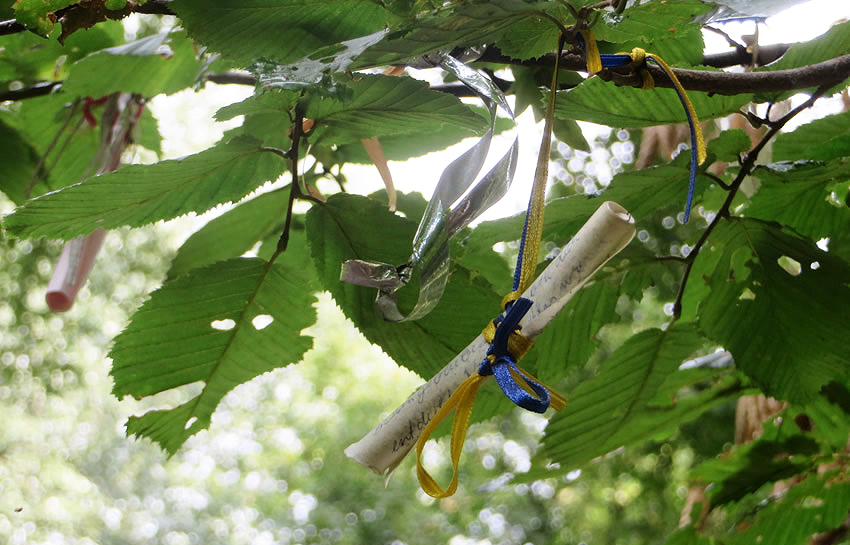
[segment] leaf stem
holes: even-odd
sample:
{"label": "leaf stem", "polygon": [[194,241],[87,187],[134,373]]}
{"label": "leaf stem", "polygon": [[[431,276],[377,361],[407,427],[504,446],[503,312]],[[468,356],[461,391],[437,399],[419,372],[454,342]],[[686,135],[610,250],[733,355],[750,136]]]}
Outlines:
{"label": "leaf stem", "polygon": [[296,105],[294,112],[294,120],[291,132],[291,143],[290,148],[287,153],[275,148],[266,148],[272,152],[281,155],[289,160],[290,164],[291,180],[290,191],[283,230],[277,244],[276,250],[269,261],[272,262],[282,253],[286,250],[289,242],[293,207],[295,199],[303,196],[300,190],[298,168],[300,139],[303,135],[303,110],[300,105]]}
{"label": "leaf stem", "polygon": [[762,138],[755,147],[746,154],[741,163],[741,167],[736,177],[728,188],[728,194],[726,199],[687,257],[686,266],[673,309],[674,320],[679,318],[681,314],[683,297],[691,271],[698,255],[713,231],[722,219],[728,219],[730,215],[730,209],[736,195],[746,177],[751,173],[760,153],[771,139],[778,133],[785,124],[802,111],[810,107],[829,89],[830,85],[822,85],[803,103],[772,124],[769,130]]}

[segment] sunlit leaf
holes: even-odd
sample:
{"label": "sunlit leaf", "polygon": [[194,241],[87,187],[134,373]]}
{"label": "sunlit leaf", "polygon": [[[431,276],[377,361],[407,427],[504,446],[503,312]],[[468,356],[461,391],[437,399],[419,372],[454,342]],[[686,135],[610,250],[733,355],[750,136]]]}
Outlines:
{"label": "sunlit leaf", "polygon": [[[402,264],[408,259],[417,223],[393,214],[382,204],[360,196],[340,194],[330,197],[325,205],[314,206],[307,215],[307,231],[313,257],[323,287],[330,291],[338,305],[370,341],[380,345],[396,362],[426,378],[436,373],[477,336],[487,323],[499,314],[501,297],[483,277],[474,275],[460,266],[455,266],[449,283],[439,305],[424,318],[412,322],[392,323],[384,321],[375,309],[375,290],[344,283],[339,280],[341,264],[346,259],[361,259]],[[412,305],[416,297],[415,281],[401,292],[400,306]]]}
{"label": "sunlit leaf", "polygon": [[813,162],[779,163],[757,168],[753,174],[760,180],[761,185],[746,212],[747,216],[781,223],[814,240],[832,236],[850,230],[850,208],[836,197],[835,193],[842,188],[845,195],[850,184],[850,159],[839,159],[826,163]]}
{"label": "sunlit leaf", "polygon": [[296,61],[325,46],[366,35],[383,29],[389,21],[389,14],[377,3],[368,1],[346,0],[294,0],[283,3],[270,0],[228,0],[211,3],[201,0],[177,0],[170,4],[191,36],[210,48],[244,64],[259,58],[266,58],[283,63]]}
{"label": "sunlit leaf", "polygon": [[[560,118],[580,120],[626,128],[688,122],[685,111],[673,89],[656,88],[648,90],[617,86],[598,78],[591,78],[576,88],[568,91],[559,91],[556,106],[556,116]],[[687,93],[701,121],[724,116],[737,111],[744,105],[752,100],[752,95],[742,94],[728,96],[718,95],[710,96],[705,93],[693,91]]]}
{"label": "sunlit leaf", "polygon": [[[823,384],[850,376],[850,338],[844,333],[844,324],[832,310],[850,305],[850,288],[847,283],[850,272],[850,265],[818,248],[813,242],[781,230],[779,226],[756,220],[734,218],[720,223],[696,261],[717,259],[713,271],[703,280],[710,285],[711,293],[700,302],[700,329],[731,352],[738,367],[754,380],[768,395],[793,402],[810,402]],[[799,265],[799,274],[789,267],[792,262]],[[703,279],[690,278],[697,283]],[[799,317],[804,311],[805,319]]]}
{"label": "sunlit leaf", "polygon": [[819,160],[828,161],[836,158],[850,156],[850,111],[818,119],[796,128],[793,132],[781,133],[773,143],[773,159],[778,161],[789,160]]}
{"label": "sunlit leaf", "polygon": [[96,98],[120,91],[136,93],[148,98],[162,93],[170,94],[190,86],[200,76],[201,64],[196,58],[192,42],[181,32],[174,33],[162,32],[133,42],[99,51],[88,56],[73,65],[63,87],[65,93]]}
{"label": "sunlit leaf", "polygon": [[114,394],[119,397],[127,395],[143,397],[200,381],[204,383],[200,395],[175,408],[151,411],[140,417],[131,417],[127,425],[127,434],[151,438],[171,455],[192,435],[209,426],[211,417],[221,398],[236,386],[270,370],[298,361],[312,345],[312,338],[299,332],[315,322],[314,297],[312,293],[313,276],[309,263],[284,255],[281,262],[273,265],[259,259],[234,259],[196,270],[164,285],[136,312],[130,325],[116,339],[110,354],[113,360]]}
{"label": "sunlit leaf", "polygon": [[[664,406],[653,406],[652,401],[659,387],[700,344],[700,338],[692,324],[672,325],[665,331],[654,329],[637,334],[628,340],[607,359],[599,375],[582,383],[573,392],[566,392],[569,402],[563,410],[552,417],[543,440],[543,457],[557,463],[567,470],[579,467],[593,458],[621,447],[640,442],[661,432],[675,429],[679,424],[695,417],[692,401],[684,400]],[[697,411],[703,411],[710,407],[715,399],[701,399]]]}
{"label": "sunlit leaf", "polygon": [[219,261],[238,256],[252,248],[254,244],[274,232],[283,225],[289,196],[289,189],[285,188],[260,195],[237,206],[211,221],[190,236],[183,244],[172,261],[168,276],[172,278],[184,274],[192,269],[209,265]]}
{"label": "sunlit leaf", "polygon": [[124,225],[137,226],[165,219],[170,219],[189,212],[203,212],[220,203],[238,200],[266,181],[275,179],[285,168],[284,162],[278,157],[261,149],[257,141],[249,138],[238,138],[187,158],[162,162],[152,165],[130,165],[108,174],[92,178],[84,182],[30,201],[6,219],[6,228],[16,236],[69,238],[90,232],[99,227],[112,228]]}

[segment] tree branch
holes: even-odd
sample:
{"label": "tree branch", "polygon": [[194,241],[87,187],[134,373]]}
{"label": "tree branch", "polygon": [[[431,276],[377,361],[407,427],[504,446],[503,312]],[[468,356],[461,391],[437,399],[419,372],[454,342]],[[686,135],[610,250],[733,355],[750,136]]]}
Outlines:
{"label": "tree branch", "polygon": [[[71,15],[71,17],[79,16],[84,12],[83,18],[95,16],[101,21],[106,19],[119,20],[133,13],[163,15],[176,15],[169,7],[170,0],[150,0],[140,5],[129,5],[120,10],[107,10],[102,8],[98,9],[89,5],[75,4],[56,11],[54,14],[61,23],[62,18]],[[0,36],[28,31],[27,27],[15,19],[0,21]]]}
{"label": "tree branch", "polygon": [[[732,73],[673,68],[673,71],[686,90],[728,95],[744,93],[758,93],[796,91],[824,85],[832,86],[850,77],[850,55],[844,55],[824,62],[792,69],[767,72]],[[621,69],[604,69],[598,74],[601,78],[622,86],[642,87],[643,83],[640,73],[629,66]],[[479,59],[484,62],[552,68],[554,62],[553,54],[526,61],[518,61],[494,51],[488,51]],[[563,54],[560,61],[563,69],[578,71],[586,71],[586,62],[583,56],[574,54]],[[661,68],[651,65],[646,66],[655,81],[655,87],[673,88],[672,83]]]}
{"label": "tree branch", "polygon": [[726,199],[711,222],[701,236],[687,257],[687,263],[673,309],[673,314],[676,319],[681,315],[683,297],[689,277],[697,256],[713,231],[721,220],[729,217],[732,203],[745,178],[750,174],[755,166],[758,156],[767,144],[781,129],[785,124],[802,111],[812,106],[816,100],[822,96],[829,88],[831,84],[820,87],[803,103],[775,122],[754,148],[745,155],[738,174],[728,188],[728,194]]}

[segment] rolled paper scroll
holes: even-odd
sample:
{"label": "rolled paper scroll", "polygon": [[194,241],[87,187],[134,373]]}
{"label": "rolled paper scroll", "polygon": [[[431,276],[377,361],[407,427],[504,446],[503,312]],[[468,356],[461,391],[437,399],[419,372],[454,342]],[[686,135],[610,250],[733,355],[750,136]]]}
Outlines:
{"label": "rolled paper scroll", "polygon": [[[582,285],[609,260],[626,246],[634,236],[635,228],[633,218],[622,206],[606,200],[532,284],[521,296],[532,300],[533,305],[520,322],[523,335],[533,341]],[[490,344],[480,334],[457,356],[381,423],[359,441],[346,448],[345,454],[379,474],[388,474],[400,463],[416,442],[423,429],[463,381],[477,372]]]}

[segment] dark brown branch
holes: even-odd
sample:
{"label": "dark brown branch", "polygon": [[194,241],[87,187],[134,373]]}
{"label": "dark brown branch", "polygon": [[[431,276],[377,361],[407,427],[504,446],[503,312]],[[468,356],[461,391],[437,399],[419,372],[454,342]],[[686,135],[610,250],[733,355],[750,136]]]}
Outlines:
{"label": "dark brown branch", "polygon": [[26,31],[26,27],[15,19],[0,21],[0,36],[18,33]]}
{"label": "dark brown branch", "polygon": [[[674,68],[675,73],[685,89],[716,94],[766,93],[803,90],[824,85],[830,87],[850,77],[850,55],[845,55],[824,62],[792,69],[767,72],[728,73]],[[642,87],[642,79],[639,73],[630,66],[620,69],[604,69],[599,76],[618,85]],[[555,55],[547,55],[535,60],[519,61],[506,57],[495,51],[488,51],[480,58],[484,62],[552,68]],[[0,93],[0,101],[17,100],[46,95],[62,82],[42,82],[28,88]],[[206,75],[205,79],[214,83],[256,85],[256,79],[249,74],[238,71]],[[562,69],[581,71],[586,70],[584,57],[573,54],[563,54],[560,61]],[[648,69],[658,87],[673,88],[672,82],[658,66],[648,65]],[[464,87],[456,85],[436,86],[434,89],[458,96],[469,96]],[[498,81],[499,87],[506,91],[510,82]]]}
{"label": "dark brown branch", "polygon": [[[141,5],[129,4],[121,10],[106,10],[100,5],[99,9],[90,5],[74,4],[53,13],[60,22],[70,22],[76,28],[77,22],[73,20],[78,17],[87,21],[81,28],[87,28],[95,23],[106,19],[119,20],[133,13],[161,15],[177,15],[169,8],[170,0],[149,0]],[[4,21],[0,21],[0,36],[27,31],[27,27],[14,19]],[[65,29],[62,34],[65,35]]]}
{"label": "dark brown branch", "polygon": [[750,65],[762,66],[770,63],[781,57],[793,44],[784,44],[760,45],[755,59],[751,52],[738,50],[738,49],[728,52],[704,56],[702,65],[718,68],[722,68],[734,66],[752,66]]}
{"label": "dark brown branch", "polygon": [[62,81],[53,81],[51,82],[39,82],[30,87],[7,91],[0,92],[0,102],[7,101],[14,101],[43,96],[49,94],[55,89],[61,85]]}
{"label": "dark brown branch", "polygon": [[[731,95],[743,93],[760,93],[794,91],[827,85],[832,86],[850,77],[850,55],[845,55],[824,62],[792,69],[767,72],[728,73],[674,68],[674,72],[685,89],[692,91],[701,91],[710,93]],[[604,69],[598,76],[619,85],[641,87],[643,82],[640,74],[630,66],[620,69]],[[487,62],[531,66],[551,67],[554,61],[552,53],[537,59],[526,61],[518,61],[494,52],[487,52],[480,60]],[[563,54],[560,62],[563,69],[578,71],[586,71],[585,58],[575,54]],[[658,87],[673,88],[672,83],[660,67],[648,65],[648,69]]]}
{"label": "dark brown branch", "polygon": [[820,87],[803,103],[775,122],[755,147],[744,156],[739,172],[728,188],[728,194],[726,199],[711,222],[701,236],[687,257],[687,263],[673,309],[673,314],[676,319],[681,315],[682,303],[687,283],[697,257],[710,235],[717,226],[721,220],[729,218],[731,206],[737,193],[745,179],[752,172],[760,153],[768,143],[781,129],[785,124],[802,111],[812,106],[816,100],[822,96],[832,84],[828,84]]}

